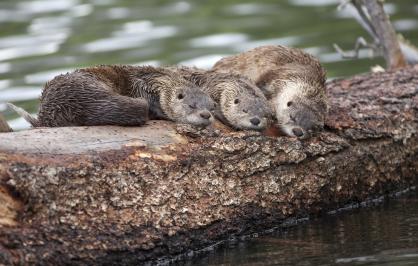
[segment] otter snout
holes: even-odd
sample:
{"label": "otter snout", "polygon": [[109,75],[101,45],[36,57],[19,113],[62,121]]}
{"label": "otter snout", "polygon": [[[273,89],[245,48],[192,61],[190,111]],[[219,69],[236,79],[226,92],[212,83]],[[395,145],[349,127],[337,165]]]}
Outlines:
{"label": "otter snout", "polygon": [[210,119],[212,115],[211,114],[209,111],[201,111],[203,112],[199,112],[201,113],[199,114],[201,118],[206,119]]}
{"label": "otter snout", "polygon": [[255,117],[254,117],[250,119],[251,124],[255,125],[256,126],[260,124],[260,122],[261,122],[259,118]]}
{"label": "otter snout", "polygon": [[297,137],[301,137],[305,134],[304,133],[302,129],[298,127],[294,127],[292,130],[293,134]]}
{"label": "otter snout", "polygon": [[278,110],[276,115],[278,119],[279,124],[283,132],[287,135],[296,137],[301,138],[306,138],[310,137],[312,133],[320,130],[323,123],[322,115],[316,109],[301,103],[294,103],[286,110]]}

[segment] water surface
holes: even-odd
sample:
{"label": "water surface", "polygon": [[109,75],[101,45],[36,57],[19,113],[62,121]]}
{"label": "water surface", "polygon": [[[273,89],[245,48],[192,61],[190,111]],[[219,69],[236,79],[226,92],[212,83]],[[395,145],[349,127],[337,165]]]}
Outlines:
{"label": "water surface", "polygon": [[280,230],[274,233],[245,241],[230,243],[216,249],[210,253],[189,261],[178,263],[180,265],[296,265],[304,266],[317,265],[385,265],[389,266],[418,265],[418,191],[413,191],[396,199],[391,199],[374,206],[347,211],[333,215],[329,215]]}
{"label": "water surface", "polygon": [[[101,64],[149,64],[154,65],[183,64],[209,68],[223,56],[243,51],[257,46],[269,44],[279,44],[299,47],[319,57],[327,70],[329,77],[347,76],[367,71],[375,64],[384,64],[381,59],[369,60],[367,51],[362,51],[360,60],[343,60],[334,50],[331,44],[336,43],[346,49],[351,49],[357,37],[367,35],[354,20],[350,19],[347,11],[337,11],[338,0],[271,0],[257,1],[241,0],[209,1],[130,0],[1,0],[0,6],[0,108],[14,129],[24,128],[28,126],[12,112],[6,109],[4,102],[10,101],[33,113],[37,112],[38,98],[45,82],[57,75],[77,68]],[[406,36],[412,43],[418,44],[418,3],[414,0],[387,1],[385,6],[397,30]]]}

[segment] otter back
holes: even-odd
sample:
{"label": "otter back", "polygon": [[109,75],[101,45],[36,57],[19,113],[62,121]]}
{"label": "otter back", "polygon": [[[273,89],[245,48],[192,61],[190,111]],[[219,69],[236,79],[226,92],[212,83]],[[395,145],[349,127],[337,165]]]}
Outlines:
{"label": "otter back", "polygon": [[284,133],[293,136],[304,137],[308,135],[307,133],[323,126],[328,106],[325,90],[325,82],[326,78],[325,71],[315,57],[299,49],[280,46],[262,46],[236,55],[224,58],[219,61],[214,65],[213,70],[219,72],[241,74],[252,80],[263,92],[268,99],[275,112],[278,125],[280,126]]}
{"label": "otter back", "polygon": [[146,66],[141,67],[118,65],[104,65],[77,70],[73,72],[57,76],[46,84],[41,97],[38,119],[36,121],[32,119],[32,126],[46,126],[107,125],[115,125],[132,126],[144,124],[149,118],[158,119],[164,119],[204,126],[211,123],[211,115],[207,109],[212,108],[213,102],[208,95],[193,87],[191,83],[172,72],[165,69]]}
{"label": "otter back", "polygon": [[134,98],[119,93],[117,88],[125,86],[123,78],[116,76],[106,75],[105,70],[101,73],[93,73],[83,70],[77,70],[74,72],[57,76],[46,84],[41,96],[38,118],[38,126],[56,127],[59,126],[82,126],[111,125],[134,126],[144,124],[148,119],[148,101],[142,98]]}

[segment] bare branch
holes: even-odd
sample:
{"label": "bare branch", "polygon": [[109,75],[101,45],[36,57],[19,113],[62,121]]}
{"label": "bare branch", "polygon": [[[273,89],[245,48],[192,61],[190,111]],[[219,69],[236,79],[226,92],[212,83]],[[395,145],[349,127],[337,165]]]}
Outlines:
{"label": "bare branch", "polygon": [[368,48],[372,49],[373,52],[377,52],[374,50],[378,50],[378,48],[376,45],[367,43],[367,41],[362,37],[358,37],[355,43],[354,50],[355,51],[348,52],[344,51],[336,44],[333,45],[335,50],[344,58],[347,59],[355,59],[359,58],[359,52],[361,48]]}
{"label": "bare branch", "polygon": [[402,53],[400,47],[395,31],[389,20],[388,15],[384,12],[382,1],[376,0],[357,0],[362,2],[365,6],[368,12],[374,29],[379,39],[383,49],[383,55],[387,63],[387,67],[392,69],[395,68],[406,67],[406,62]]}

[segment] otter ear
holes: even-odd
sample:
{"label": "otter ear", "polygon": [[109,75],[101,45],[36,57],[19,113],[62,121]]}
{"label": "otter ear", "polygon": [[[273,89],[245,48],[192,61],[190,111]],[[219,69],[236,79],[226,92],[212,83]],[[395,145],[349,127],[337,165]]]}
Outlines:
{"label": "otter ear", "polygon": [[278,70],[271,70],[262,74],[255,82],[256,86],[260,88],[264,94],[265,95],[267,96],[273,93],[271,90],[271,88],[269,88],[273,80],[277,79],[279,77],[277,71]]}
{"label": "otter ear", "polygon": [[267,86],[269,82],[265,79],[263,77],[265,76],[261,76],[255,83],[255,85],[261,89],[263,91],[267,91]]}

